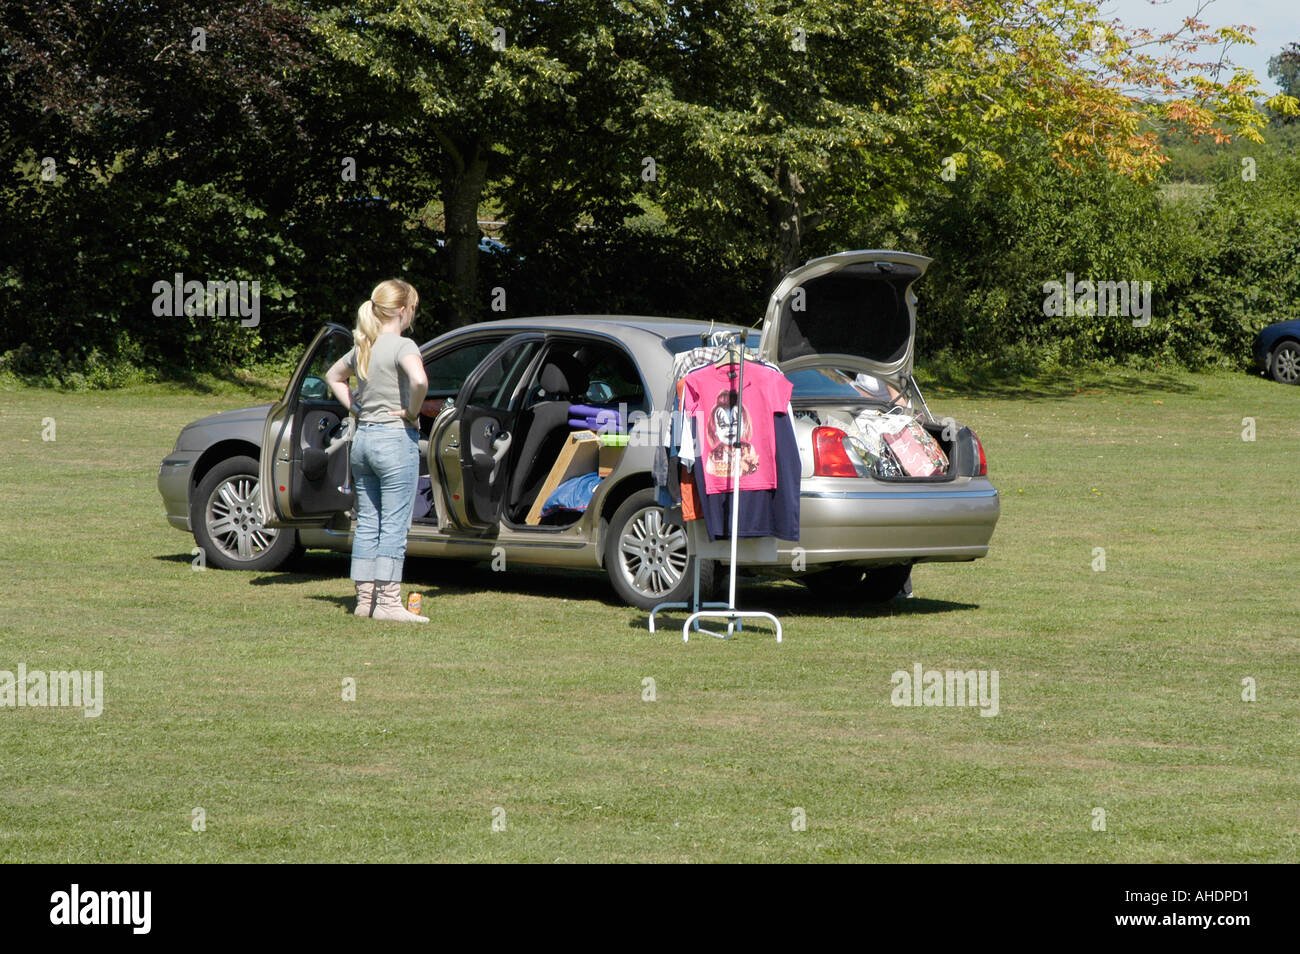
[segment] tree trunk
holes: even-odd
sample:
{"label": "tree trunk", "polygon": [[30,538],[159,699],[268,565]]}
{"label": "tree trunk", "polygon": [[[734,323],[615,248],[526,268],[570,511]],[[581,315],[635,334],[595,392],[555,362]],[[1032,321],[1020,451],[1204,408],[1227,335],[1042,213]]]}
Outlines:
{"label": "tree trunk", "polygon": [[442,184],[446,242],[443,252],[446,263],[445,273],[451,288],[451,300],[445,304],[451,328],[465,325],[478,319],[482,303],[478,295],[478,243],[481,236],[477,220],[479,206],[486,181],[488,168],[487,151],[475,140],[457,148],[447,149]]}
{"label": "tree trunk", "polygon": [[823,212],[807,212],[804,207],[804,191],[797,174],[791,169],[786,160],[778,160],[775,178],[780,194],[768,197],[768,215],[772,236],[769,278],[769,291],[775,288],[788,272],[802,263],[802,246],[805,235],[815,229],[823,220]]}

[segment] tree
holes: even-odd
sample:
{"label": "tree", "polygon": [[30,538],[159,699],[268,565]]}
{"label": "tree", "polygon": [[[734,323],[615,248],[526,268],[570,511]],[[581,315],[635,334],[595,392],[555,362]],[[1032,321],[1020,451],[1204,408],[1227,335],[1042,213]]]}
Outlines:
{"label": "tree", "polygon": [[559,56],[566,43],[600,27],[598,16],[604,5],[580,2],[562,4],[549,0],[526,4],[477,0],[368,0],[323,11],[315,26],[334,56],[363,68],[385,85],[393,96],[411,99],[411,108],[403,117],[403,131],[416,142],[416,174],[427,174],[439,183],[446,238],[446,272],[452,289],[446,312],[454,325],[472,320],[478,314],[478,215],[488,181],[503,174],[504,144],[516,130],[530,126],[534,116],[562,102],[577,73]]}
{"label": "tree", "polygon": [[[1269,59],[1268,66],[1268,75],[1277,82],[1283,94],[1292,97],[1300,97],[1300,42],[1293,42],[1286,45],[1281,52]],[[1276,118],[1281,122],[1289,123],[1295,121],[1295,114],[1280,113]]]}
{"label": "tree", "polygon": [[[1252,42],[1242,27],[1211,29],[1194,15],[1176,32],[1158,36],[1103,19],[1093,0],[934,0],[905,4],[877,0],[849,3],[821,0],[792,5],[764,0],[687,1],[657,8],[662,26],[649,73],[655,79],[640,111],[650,139],[667,152],[662,199],[675,223],[733,225],[740,232],[763,220],[773,282],[803,257],[803,249],[821,227],[852,228],[852,221],[897,211],[935,185],[944,169],[958,174],[973,160],[997,165],[1026,134],[1045,136],[1057,161],[1068,168],[1101,165],[1148,182],[1164,161],[1155,131],[1171,125],[1226,143],[1235,135],[1258,142],[1264,119],[1253,104],[1260,91],[1250,71],[1232,68],[1225,55],[1234,44]],[[1269,103],[1277,111],[1296,111],[1296,99],[1279,95]]]}
{"label": "tree", "polygon": [[[251,225],[290,199],[294,173],[281,163],[287,146],[307,136],[293,85],[313,60],[301,12],[258,0],[221,5],[185,0],[161,5],[143,0],[99,4],[15,2],[0,7],[0,79],[10,93],[0,114],[0,163],[21,173],[0,181],[1,280],[8,290],[0,347],[25,343],[48,354],[69,347],[111,349],[117,341],[146,338],[155,361],[166,348],[174,357],[192,343],[208,353],[252,345],[257,339],[234,322],[212,325],[182,316],[162,323],[149,312],[149,284],[180,266],[219,263],[229,279],[281,253],[283,237]],[[262,293],[279,294],[269,275]]]}

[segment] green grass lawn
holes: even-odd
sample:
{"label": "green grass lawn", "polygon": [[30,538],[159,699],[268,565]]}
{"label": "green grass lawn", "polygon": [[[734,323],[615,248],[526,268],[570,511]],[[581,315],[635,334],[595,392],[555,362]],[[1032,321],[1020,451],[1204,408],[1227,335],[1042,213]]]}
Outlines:
{"label": "green grass lawn", "polygon": [[[1300,537],[1297,533],[1300,392],[1246,375],[1124,375],[927,392],[932,411],[972,424],[984,441],[1003,511],[989,557],[973,564],[923,566],[913,574],[918,598],[867,611],[818,603],[797,583],[745,585],[741,605],[775,611],[785,623],[785,644],[756,629],[731,642],[647,632],[644,613],[617,604],[601,575],[410,565],[433,624],[421,628],[352,618],[345,556],[312,553],[289,573],[193,572],[189,538],[166,525],[154,483],[159,462],[189,419],[254,402],[233,388],[202,395],[159,387],[107,393],[0,391],[0,668],[104,670],[105,710],[96,720],[69,709],[0,708],[0,860],[48,862],[201,861],[1296,861],[1300,844]],[[1000,715],[985,719],[975,709],[892,707],[890,674],[922,666],[1000,671]],[[1242,418],[1256,419],[1256,441],[1242,441]],[[1256,680],[1258,701],[1241,700],[1245,677]],[[655,679],[657,701],[642,701],[644,678]],[[342,700],[343,679],[356,679],[356,701]],[[191,831],[192,810],[202,807],[207,830]],[[1106,571],[1093,572],[1094,547],[1105,548]],[[41,440],[45,417],[55,419],[56,441]],[[805,810],[807,830],[792,831],[793,809]],[[1094,808],[1105,809],[1106,831],[1093,831]]]}

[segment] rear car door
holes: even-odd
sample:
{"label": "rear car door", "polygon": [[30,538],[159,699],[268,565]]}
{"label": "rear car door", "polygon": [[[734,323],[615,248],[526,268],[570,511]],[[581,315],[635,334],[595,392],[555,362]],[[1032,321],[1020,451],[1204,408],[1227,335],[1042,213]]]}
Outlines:
{"label": "rear car door", "polygon": [[546,338],[541,333],[529,332],[512,336],[492,351],[471,373],[457,395],[453,408],[438,417],[430,446],[438,449],[438,469],[449,511],[455,523],[463,529],[485,530],[497,526],[503,506],[515,441],[514,428],[519,419],[524,393]]}
{"label": "rear car door", "polygon": [[321,328],[296,369],[280,401],[270,407],[264,427],[259,465],[261,505],[266,527],[317,527],[354,504],[348,459],[349,442],[342,439],[349,413],[338,402],[323,379],[328,369],[354,346],[350,330],[332,323]]}

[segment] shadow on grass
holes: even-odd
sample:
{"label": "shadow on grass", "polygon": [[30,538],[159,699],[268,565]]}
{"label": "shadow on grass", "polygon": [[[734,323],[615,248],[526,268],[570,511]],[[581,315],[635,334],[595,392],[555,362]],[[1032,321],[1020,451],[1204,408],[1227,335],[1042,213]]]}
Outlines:
{"label": "shadow on grass", "polygon": [[[493,572],[488,564],[408,556],[404,566],[403,591],[419,590],[428,598],[436,599],[440,595],[466,595],[478,593],[495,593],[513,596],[542,596],[619,607],[625,607],[614,595],[603,572],[597,571],[540,567],[516,567],[507,572]],[[341,588],[340,596],[316,595],[311,598],[352,606],[353,597],[348,558],[344,554],[310,553],[299,558],[287,569],[253,577],[249,582],[256,586],[291,585],[323,580],[337,580]]]}
{"label": "shadow on grass", "polygon": [[[428,599],[445,596],[495,593],[504,596],[538,596],[606,606],[620,611],[633,609],[616,596],[603,571],[529,566],[512,568],[508,573],[492,571],[489,564],[411,556],[405,563],[403,591],[418,590]],[[764,580],[742,580],[738,586],[737,604],[740,609],[765,610],[779,616],[805,617],[855,617],[867,619],[894,616],[939,614],[979,608],[977,604],[920,598],[898,599],[879,605],[815,596],[796,582]],[[351,609],[355,598],[348,572],[350,563],[346,554],[312,551],[295,557],[284,569],[253,576],[247,581],[254,586],[298,585],[326,580],[337,581],[338,594],[313,594],[309,598]],[[192,563],[189,553],[157,555],[156,560],[173,563]],[[672,628],[673,618],[679,627],[688,614],[681,609],[665,615],[663,628]],[[639,614],[627,624],[633,628],[646,628],[649,617]],[[716,596],[717,601],[726,600],[725,586]]]}
{"label": "shadow on grass", "polygon": [[[872,619],[899,616],[918,616],[978,609],[978,605],[917,597],[909,599],[898,598],[882,604],[856,603],[849,601],[830,602],[799,591],[792,587],[748,587],[737,593],[737,609],[770,612],[784,622],[788,618],[806,619],[819,617]],[[684,609],[675,609],[657,614],[656,629],[679,631],[689,613]],[[630,628],[648,628],[648,615],[629,622]],[[725,625],[725,620],[711,618],[703,621],[704,625],[714,629]],[[759,619],[745,625],[768,631],[771,627],[769,623]],[[724,594],[718,602],[726,602]]]}

